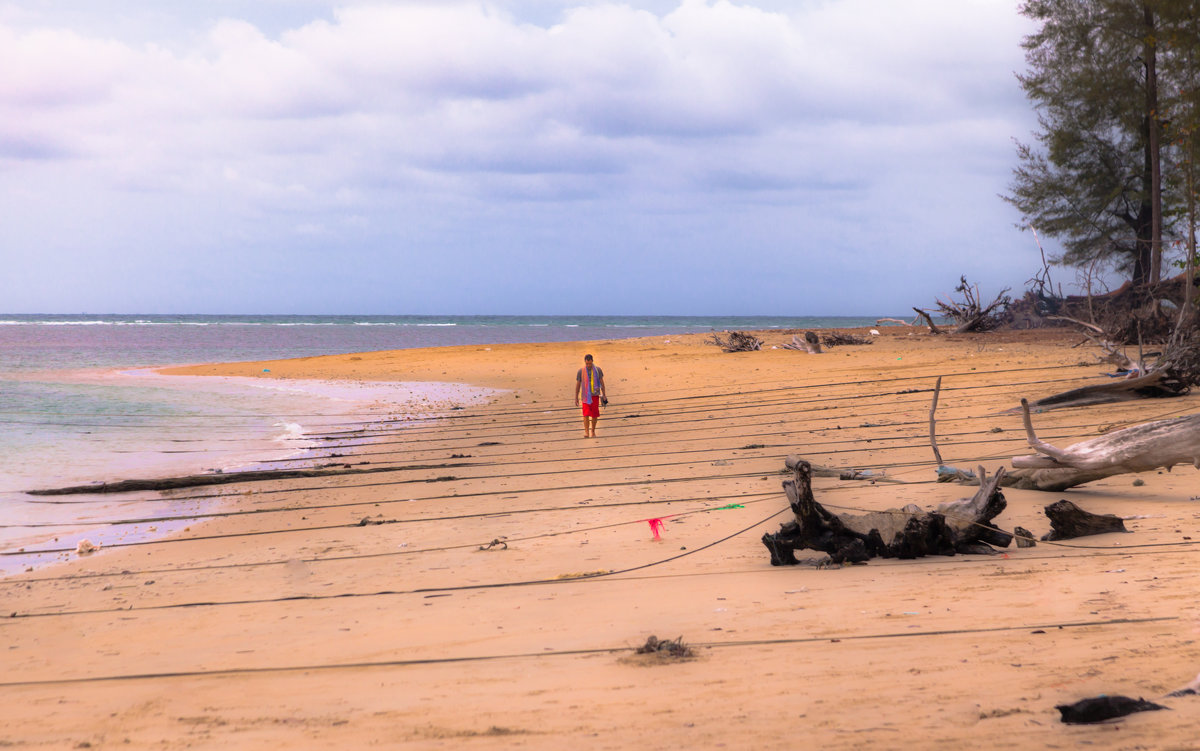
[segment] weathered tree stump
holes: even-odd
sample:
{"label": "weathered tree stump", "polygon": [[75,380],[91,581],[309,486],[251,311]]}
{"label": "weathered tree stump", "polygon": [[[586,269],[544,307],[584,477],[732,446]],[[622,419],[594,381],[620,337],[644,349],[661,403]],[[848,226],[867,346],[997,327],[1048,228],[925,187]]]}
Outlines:
{"label": "weathered tree stump", "polygon": [[793,456],[787,458],[786,465],[794,475],[782,484],[796,519],[782,524],[778,533],[764,534],[762,541],[770,553],[772,565],[794,565],[798,562],[794,554],[796,549],[811,549],[826,553],[833,564],[862,562],[874,557],[909,559],[929,555],[953,555],[959,552],[982,552],[981,543],[1008,546],[1013,536],[989,524],[1007,505],[998,487],[1004,473],[1003,467],[990,479],[980,466],[981,486],[973,498],[941,504],[935,512],[925,512],[915,506],[857,515],[832,513],[815,500],[811,486],[812,466],[805,460]]}
{"label": "weathered tree stump", "polygon": [[1114,515],[1098,515],[1085,511],[1069,501],[1064,499],[1045,507],[1044,511],[1051,523],[1051,532],[1041,538],[1045,541],[1061,540],[1113,532],[1127,532],[1122,519]]}

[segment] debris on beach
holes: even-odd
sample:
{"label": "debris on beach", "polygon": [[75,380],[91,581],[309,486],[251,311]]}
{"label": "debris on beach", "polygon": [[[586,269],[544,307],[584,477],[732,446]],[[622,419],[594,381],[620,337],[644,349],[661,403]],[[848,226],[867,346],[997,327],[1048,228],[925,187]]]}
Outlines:
{"label": "debris on beach", "polygon": [[1028,401],[1022,398],[1021,404],[1028,442],[1037,453],[1033,455],[1012,457],[1012,466],[1016,468],[1007,484],[1014,487],[1055,492],[1091,481],[1119,474],[1142,472],[1160,468],[1170,469],[1176,464],[1189,464],[1200,467],[1200,414],[1150,422],[1106,433],[1098,437],[1060,448],[1039,439],[1034,431]]}
{"label": "debris on beach", "polygon": [[1084,699],[1072,704],[1055,706],[1061,712],[1061,721],[1070,724],[1083,724],[1098,723],[1143,711],[1165,710],[1170,708],[1140,699],[1135,699],[1118,695],[1102,695]]}
{"label": "debris on beach", "polygon": [[783,348],[791,350],[807,352],[811,354],[820,354],[823,352],[821,340],[815,333],[811,331],[805,332],[803,341],[793,334],[791,343],[786,343],[782,345]]}
{"label": "debris on beach", "polygon": [[954,555],[958,553],[995,553],[991,546],[1008,547],[1013,536],[990,523],[1006,508],[1007,502],[999,488],[1005,472],[1002,466],[990,479],[981,465],[977,471],[982,483],[972,498],[940,504],[936,511],[926,512],[911,503],[903,508],[857,514],[833,513],[817,502],[812,491],[812,468],[809,462],[797,456],[788,456],[786,466],[794,475],[782,484],[796,519],[782,524],[779,532],[763,534],[762,541],[770,553],[772,565],[799,565],[794,550],[811,549],[826,553],[831,564],[860,563],[875,557],[910,559],[930,555]]}
{"label": "debris on beach", "polygon": [[494,539],[485,545],[479,547],[479,551],[496,550],[507,550],[508,548],[506,541],[506,536]]}
{"label": "debris on beach", "polygon": [[763,343],[760,339],[750,334],[743,332],[734,331],[729,333],[728,339],[723,340],[717,333],[712,334],[712,339],[711,343],[721,347],[724,352],[728,353],[732,352],[759,351]]}
{"label": "debris on beach", "polygon": [[[828,348],[837,346],[850,345],[870,345],[874,343],[872,339],[853,334],[834,331],[821,336],[820,340],[823,346]],[[878,335],[878,331],[872,330],[874,335]]]}
{"label": "debris on beach", "polygon": [[1085,511],[1070,501],[1064,499],[1045,507],[1044,512],[1051,522],[1051,532],[1043,536],[1044,541],[1061,540],[1113,532],[1127,532],[1122,518],[1113,514],[1098,515]]}
{"label": "debris on beach", "polygon": [[101,549],[103,543],[98,543],[94,544],[90,541],[86,539],[82,539],[78,543],[75,551],[77,555],[82,556],[89,555]]}
{"label": "debris on beach", "polygon": [[694,651],[683,641],[681,636],[673,640],[666,639],[661,640],[652,634],[641,647],[637,647],[636,654],[641,655],[654,655],[665,658],[684,659],[695,657]]}
{"label": "debris on beach", "polygon": [[1200,694],[1200,675],[1198,675],[1192,682],[1181,688],[1167,694],[1168,697],[1177,697]]}

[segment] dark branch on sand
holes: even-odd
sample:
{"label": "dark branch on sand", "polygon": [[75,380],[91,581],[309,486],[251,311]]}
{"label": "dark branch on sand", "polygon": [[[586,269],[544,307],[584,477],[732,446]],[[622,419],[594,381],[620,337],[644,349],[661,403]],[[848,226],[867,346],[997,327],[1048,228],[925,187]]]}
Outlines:
{"label": "dark branch on sand", "polygon": [[26,491],[29,495],[46,496],[171,490],[175,489],[226,484],[300,478],[307,478],[414,470],[442,469],[446,468],[472,466],[468,463],[453,463],[451,464],[393,466],[364,468],[346,468],[283,470],[263,470],[182,476],[165,478],[124,480],[115,482]]}

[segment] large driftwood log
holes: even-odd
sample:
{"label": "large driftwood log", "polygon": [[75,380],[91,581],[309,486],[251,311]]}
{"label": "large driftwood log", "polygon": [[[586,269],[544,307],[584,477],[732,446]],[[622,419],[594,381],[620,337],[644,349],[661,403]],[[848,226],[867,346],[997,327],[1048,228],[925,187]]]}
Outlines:
{"label": "large driftwood log", "polygon": [[1045,507],[1044,512],[1051,522],[1051,532],[1041,538],[1047,541],[1061,540],[1113,532],[1126,532],[1122,518],[1115,515],[1098,515],[1085,511],[1069,501],[1064,499]]}
{"label": "large driftwood log", "polygon": [[958,552],[984,552],[986,543],[1008,546],[1012,536],[994,527],[991,522],[1007,505],[998,487],[1004,473],[1003,467],[990,479],[980,466],[981,487],[972,498],[941,504],[935,512],[925,512],[915,506],[856,515],[831,513],[815,500],[811,486],[812,467],[806,460],[793,456],[785,461],[794,475],[782,484],[796,519],[782,524],[779,533],[763,535],[762,541],[770,553],[772,565],[796,565],[794,550],[807,548],[826,553],[833,563],[860,562],[876,557],[914,558],[929,555],[953,555]]}
{"label": "large driftwood log", "polygon": [[1118,468],[1108,468],[1085,470],[1069,468],[1017,468],[1007,473],[1002,484],[1004,487],[1047,492],[1060,492],[1090,482],[1122,473]]}
{"label": "large driftwood log", "polygon": [[1032,425],[1028,402],[1022,398],[1023,417],[1029,444],[1037,451],[1037,455],[1013,457],[1012,464],[1018,468],[1066,468],[1089,471],[1107,471],[1108,475],[1153,470],[1164,466],[1168,471],[1176,464],[1190,463],[1200,469],[1200,413],[1182,417],[1152,422],[1110,432],[1098,437],[1060,449],[1037,438]]}
{"label": "large driftwood log", "polygon": [[1121,379],[1073,389],[1040,399],[1032,403],[1034,407],[1043,410],[1121,402],[1144,398],[1175,397],[1186,393],[1191,387],[1167,371],[1159,369],[1138,377]]}

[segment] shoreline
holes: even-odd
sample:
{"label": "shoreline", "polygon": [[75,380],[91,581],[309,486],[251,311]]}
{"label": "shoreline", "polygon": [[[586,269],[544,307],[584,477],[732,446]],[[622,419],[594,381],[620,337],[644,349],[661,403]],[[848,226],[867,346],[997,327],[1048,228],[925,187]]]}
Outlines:
{"label": "shoreline", "polygon": [[[827,748],[959,748],[1018,733],[1034,749],[1110,743],[1113,726],[1062,726],[1053,705],[1103,693],[1159,698],[1200,672],[1200,612],[1189,587],[1200,568],[1187,553],[1200,516],[1192,470],[1114,477],[1058,495],[1006,489],[1008,508],[996,523],[1045,531],[1041,507],[1065,495],[1090,511],[1131,517],[1129,533],[977,556],[880,562],[834,570],[772,567],[759,537],[789,517],[780,482],[783,456],[798,453],[823,466],[883,470],[896,484],[818,478],[813,491],[831,508],[929,507],[972,491],[935,481],[927,428],[933,379],[946,376],[938,417],[939,444],[948,464],[993,467],[1026,449],[1019,416],[1003,414],[1022,395],[1045,395],[1098,377],[1068,336],[1021,332],[941,338],[894,329],[861,346],[833,347],[821,356],[772,348],[788,338],[770,331],[763,351],[725,354],[696,335],[576,343],[406,350],[278,362],[196,366],[203,372],[275,378],[339,373],[361,379],[442,379],[510,390],[442,421],[415,423],[360,451],[464,467],[397,471],[395,476],[280,479],[221,495],[244,515],[219,517],[165,541],[71,561],[66,569],[0,580],[14,617],[8,618],[10,682],[0,682],[0,741],[16,746],[120,743],[147,749],[169,739],[200,744],[443,747],[467,740],[478,748],[535,747],[792,747],[797,729]],[[1040,413],[1034,420],[1058,444],[1084,439],[1109,425],[1142,422],[1199,405],[1196,396]],[[579,438],[570,380],[584,351],[606,370],[611,400],[594,442]],[[1184,748],[1194,737],[1191,703],[1166,700],[1176,711],[1134,715],[1119,724],[1125,742]],[[631,652],[651,634],[692,643],[699,659],[675,663],[638,661]],[[71,712],[32,713],[60,698]]]}
{"label": "shoreline", "polygon": [[[227,450],[214,470],[208,452],[212,450],[203,437],[191,438],[203,448],[189,450],[197,456],[156,457],[152,470],[131,477],[131,470],[108,470],[109,480],[93,480],[8,492],[15,499],[7,512],[9,529],[4,538],[4,555],[0,559],[0,578],[65,563],[75,558],[76,544],[96,546],[97,551],[169,537],[222,513],[228,502],[184,503],[165,515],[195,517],[181,522],[159,521],[158,502],[166,500],[159,491],[298,477],[371,472],[363,467],[346,469],[349,459],[330,455],[337,446],[310,436],[320,436],[339,429],[353,429],[365,444],[374,440],[369,428],[399,421],[428,418],[459,406],[494,397],[490,392],[463,384],[405,382],[372,384],[324,379],[287,379],[271,387],[274,392],[297,394],[291,414],[262,419],[265,424],[277,418],[271,433],[259,436],[254,444]],[[103,382],[133,379],[135,384],[153,383],[156,378],[169,379],[180,393],[220,393],[261,389],[262,381],[233,377],[159,375],[165,368],[85,372],[88,379]],[[45,524],[47,519],[34,517],[49,512],[47,497],[74,495],[81,500],[57,502],[51,528],[24,527],[20,524]],[[169,422],[162,425],[159,446],[168,447],[166,435],[175,431]],[[81,510],[72,519],[68,503]],[[302,412],[320,405],[320,413]],[[336,465],[344,469],[313,469]],[[67,374],[77,380],[80,374]]]}

